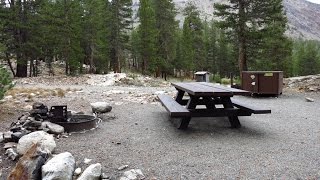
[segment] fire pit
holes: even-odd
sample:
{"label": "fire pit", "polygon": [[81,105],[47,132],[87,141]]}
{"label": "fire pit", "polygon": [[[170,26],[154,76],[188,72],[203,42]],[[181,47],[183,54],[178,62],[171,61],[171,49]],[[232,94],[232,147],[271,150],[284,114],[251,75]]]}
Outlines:
{"label": "fire pit", "polygon": [[91,115],[86,115],[81,114],[77,115],[72,115],[69,117],[68,117],[67,121],[63,122],[54,122],[64,127],[66,133],[67,132],[77,132],[87,130],[89,130],[93,128],[96,128],[97,124],[97,118]]}
{"label": "fire pit", "polygon": [[76,115],[71,115],[71,111],[67,111],[67,106],[63,105],[64,106],[52,106],[49,113],[49,118],[51,122],[58,124],[64,127],[65,132],[77,132],[87,130],[89,130],[96,127],[97,122],[97,118],[95,116],[89,115],[80,114]]}

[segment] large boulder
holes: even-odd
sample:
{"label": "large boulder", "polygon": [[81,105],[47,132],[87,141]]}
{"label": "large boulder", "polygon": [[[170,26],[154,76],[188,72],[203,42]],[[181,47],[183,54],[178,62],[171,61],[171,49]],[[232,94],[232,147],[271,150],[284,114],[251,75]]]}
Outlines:
{"label": "large boulder", "polygon": [[43,121],[41,126],[44,128],[48,128],[50,130],[47,132],[54,134],[62,134],[64,131],[64,127],[62,126],[51,122],[45,121],[44,123]]}
{"label": "large boulder", "polygon": [[75,169],[75,160],[71,153],[67,152],[65,152],[54,156],[53,158],[49,160],[46,164],[42,166],[42,180],[72,180],[73,173]]}
{"label": "large boulder", "polygon": [[55,149],[56,145],[55,141],[53,136],[43,131],[36,131],[26,135],[19,139],[17,147],[17,152],[22,155],[34,144],[39,144],[40,148],[44,151],[46,151],[50,153]]}
{"label": "large boulder", "polygon": [[94,102],[96,103],[91,103],[92,111],[95,113],[106,113],[111,111],[112,110],[112,106],[109,103],[105,102]]}
{"label": "large boulder", "polygon": [[101,178],[102,171],[101,164],[99,163],[95,164],[90,165],[88,168],[85,169],[85,170],[77,180],[100,180]]}
{"label": "large boulder", "polygon": [[38,148],[39,144],[33,144],[27,151],[19,160],[15,167],[14,168],[10,173],[7,179],[8,180],[32,179],[34,180],[41,179],[41,168],[47,159],[48,155],[49,154],[44,153]]}

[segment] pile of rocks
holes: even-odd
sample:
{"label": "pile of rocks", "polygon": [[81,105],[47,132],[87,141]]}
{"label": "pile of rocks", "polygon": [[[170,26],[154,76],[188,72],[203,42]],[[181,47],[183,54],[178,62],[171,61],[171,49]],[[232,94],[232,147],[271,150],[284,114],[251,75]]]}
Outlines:
{"label": "pile of rocks", "polygon": [[[12,123],[9,131],[0,133],[0,138],[1,142],[5,142],[4,148],[6,149],[6,153],[8,157],[14,160],[20,155],[24,153],[30,142],[40,140],[39,137],[49,143],[52,150],[55,146],[54,142],[53,137],[49,136],[49,133],[58,137],[64,133],[64,127],[49,121],[49,117],[48,108],[44,104],[40,103],[34,103],[31,111],[26,113],[19,117],[17,121]],[[34,134],[33,132],[38,132]]]}
{"label": "pile of rocks", "polygon": [[[50,118],[50,113],[45,105],[41,103],[34,103],[31,111],[22,115],[16,122],[12,123],[9,132],[0,133],[0,143],[4,143],[4,147],[8,158],[15,160],[19,159],[15,166],[8,176],[7,180],[26,179],[41,179],[45,180],[54,179],[59,179],[70,180],[74,179],[81,180],[94,180],[115,178],[123,180],[135,180],[144,179],[145,177],[140,169],[132,169],[116,175],[108,175],[102,172],[102,166],[100,163],[90,164],[91,160],[86,158],[82,164],[77,164],[73,155],[69,152],[65,152],[53,155],[56,145],[55,139],[63,138],[67,138],[69,134],[64,133],[64,128],[57,124],[48,121]],[[110,112],[112,108],[108,103],[104,102],[91,103],[93,112],[100,113]],[[127,165],[118,168],[118,171],[122,171],[129,166]],[[81,167],[86,167],[83,173]]]}
{"label": "pile of rocks", "polygon": [[120,86],[122,85],[127,86],[129,85],[134,86],[151,87],[166,87],[170,86],[171,83],[158,78],[153,78],[148,76],[144,76],[137,74],[130,74],[122,78],[117,81],[115,81],[115,84]]}
{"label": "pile of rocks", "polygon": [[316,75],[313,75],[297,77],[287,78],[284,80],[286,87],[293,89],[296,89],[300,91],[311,92],[316,92],[320,91],[320,74]]}
{"label": "pile of rocks", "polygon": [[100,75],[88,75],[89,78],[86,82],[86,84],[90,85],[99,86],[111,86],[115,84],[117,82],[121,80],[121,79],[126,77],[126,74],[124,73],[108,73],[110,74]]}

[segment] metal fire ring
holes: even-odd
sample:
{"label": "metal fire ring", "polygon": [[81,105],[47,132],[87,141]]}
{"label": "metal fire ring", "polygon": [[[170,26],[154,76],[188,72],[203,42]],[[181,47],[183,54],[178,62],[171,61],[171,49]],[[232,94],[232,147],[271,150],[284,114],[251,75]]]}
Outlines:
{"label": "metal fire ring", "polygon": [[98,119],[91,115],[83,115],[81,114],[77,115],[73,115],[69,118],[68,118],[67,122],[54,122],[64,127],[66,133],[67,132],[78,132],[93,129],[91,128],[96,128]]}

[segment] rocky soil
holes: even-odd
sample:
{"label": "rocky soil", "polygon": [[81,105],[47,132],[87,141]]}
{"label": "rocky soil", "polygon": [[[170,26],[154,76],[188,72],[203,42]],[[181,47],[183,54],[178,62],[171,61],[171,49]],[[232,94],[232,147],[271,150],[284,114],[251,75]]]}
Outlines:
{"label": "rocky soil", "polygon": [[[296,78],[285,80],[286,87],[283,94],[278,97],[236,97],[246,102],[272,110],[272,114],[266,115],[255,115],[248,117],[239,117],[243,127],[239,129],[230,129],[226,118],[213,118],[192,119],[189,130],[185,131],[177,130],[168,119],[167,113],[157,100],[157,95],[163,93],[175,96],[175,89],[167,82],[157,79],[135,75],[117,74],[108,75],[87,75],[79,77],[68,77],[60,76],[17,79],[15,88],[9,92],[0,105],[0,132],[7,131],[10,124],[14,121],[23,113],[30,110],[31,106],[34,102],[41,102],[49,106],[66,104],[69,110],[81,111],[87,114],[92,114],[90,103],[102,101],[110,103],[113,107],[111,112],[100,115],[102,122],[98,124],[98,128],[86,132],[68,134],[66,138],[55,139],[57,145],[54,154],[69,152],[74,156],[77,167],[86,168],[91,164],[100,163],[105,176],[111,179],[119,179],[127,171],[131,169],[141,171],[146,179],[261,179],[320,179],[320,160],[318,152],[320,148],[320,122],[318,115],[320,104],[318,76]],[[16,162],[11,160],[4,154],[4,150],[0,147],[0,179],[5,179]],[[304,98],[311,98],[314,102],[309,102]],[[85,163],[88,159],[92,160],[89,164]]]}

